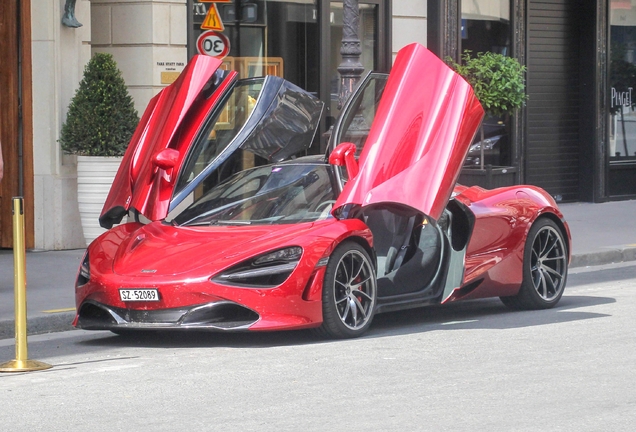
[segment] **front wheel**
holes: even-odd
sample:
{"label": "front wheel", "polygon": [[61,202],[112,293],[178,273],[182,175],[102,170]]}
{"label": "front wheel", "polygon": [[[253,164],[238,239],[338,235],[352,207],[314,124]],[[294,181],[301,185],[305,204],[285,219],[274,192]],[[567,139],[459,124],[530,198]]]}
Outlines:
{"label": "front wheel", "polygon": [[319,334],[336,338],[349,338],[358,337],[368,330],[374,316],[377,294],[377,287],[375,270],[368,253],[359,244],[352,242],[344,242],[336,248],[329,259],[324,277],[322,298],[323,314],[323,324],[318,330]]}
{"label": "front wheel", "polygon": [[566,283],[568,266],[567,247],[562,234],[560,230],[552,220],[544,218],[536,221],[529,232],[524,250],[523,273],[523,280],[519,292],[516,296],[501,297],[502,302],[507,306],[516,309],[545,309],[553,307],[558,303],[563,293]]}

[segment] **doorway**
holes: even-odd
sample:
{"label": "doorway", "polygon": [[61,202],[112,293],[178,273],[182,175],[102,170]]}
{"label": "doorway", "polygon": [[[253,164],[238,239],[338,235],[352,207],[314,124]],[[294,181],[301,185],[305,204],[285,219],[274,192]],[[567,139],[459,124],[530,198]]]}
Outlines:
{"label": "doorway", "polygon": [[0,139],[2,143],[2,152],[4,163],[4,176],[0,186],[0,248],[9,248],[13,247],[12,208],[12,196],[23,196],[25,203],[26,246],[31,249],[34,245],[33,212],[32,118],[31,71],[31,47],[30,0],[7,0],[0,3],[0,58],[4,59],[0,65],[0,126]]}

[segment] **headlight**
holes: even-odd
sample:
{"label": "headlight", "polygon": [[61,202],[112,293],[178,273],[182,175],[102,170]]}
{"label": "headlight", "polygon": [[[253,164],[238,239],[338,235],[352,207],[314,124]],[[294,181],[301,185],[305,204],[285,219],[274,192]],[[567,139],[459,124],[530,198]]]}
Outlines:
{"label": "headlight", "polygon": [[87,250],[80,266],[80,267],[76,283],[77,287],[84,285],[90,280],[90,272],[89,255]]}
{"label": "headlight", "polygon": [[291,247],[276,251],[263,255],[262,255],[254,260],[254,265],[262,265],[274,262],[289,262],[298,261],[302,254],[302,248],[298,247]]}
{"label": "headlight", "polygon": [[282,284],[291,274],[296,267],[302,255],[302,247],[294,246],[267,253],[256,257],[232,267],[223,273],[212,278],[211,281],[223,284],[236,285],[259,288],[262,287],[267,288],[276,286]]}

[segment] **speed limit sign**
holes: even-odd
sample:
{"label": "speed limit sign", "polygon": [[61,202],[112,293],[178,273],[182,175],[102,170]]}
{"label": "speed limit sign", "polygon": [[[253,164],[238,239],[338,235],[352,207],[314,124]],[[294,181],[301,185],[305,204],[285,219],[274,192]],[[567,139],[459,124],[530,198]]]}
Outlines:
{"label": "speed limit sign", "polygon": [[227,56],[230,50],[230,40],[223,34],[216,31],[205,31],[197,38],[197,49],[199,53],[221,59]]}

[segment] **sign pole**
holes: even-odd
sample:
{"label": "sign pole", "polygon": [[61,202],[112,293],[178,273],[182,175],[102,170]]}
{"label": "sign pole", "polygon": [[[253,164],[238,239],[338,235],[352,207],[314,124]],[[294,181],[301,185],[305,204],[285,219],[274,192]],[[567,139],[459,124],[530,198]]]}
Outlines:
{"label": "sign pole", "polygon": [[48,369],[52,367],[51,365],[34,360],[28,360],[27,333],[26,292],[26,257],[24,223],[24,202],[23,197],[13,197],[13,233],[14,255],[14,287],[15,309],[15,323],[16,357],[14,360],[0,364],[0,372],[24,372]]}

